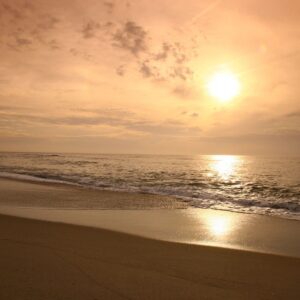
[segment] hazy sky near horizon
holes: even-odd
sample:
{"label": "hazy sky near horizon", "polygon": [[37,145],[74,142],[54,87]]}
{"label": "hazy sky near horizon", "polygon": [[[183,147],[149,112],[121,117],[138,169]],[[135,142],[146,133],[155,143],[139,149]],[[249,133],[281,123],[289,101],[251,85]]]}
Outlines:
{"label": "hazy sky near horizon", "polygon": [[[0,151],[47,151],[186,154],[198,153],[257,154],[263,153],[298,154],[300,147],[300,0],[258,0],[202,0],[117,0],[46,0],[40,1],[0,0]],[[238,76],[241,86],[240,94],[227,104],[221,103],[208,94],[205,87],[208,79],[220,69],[227,69]]]}

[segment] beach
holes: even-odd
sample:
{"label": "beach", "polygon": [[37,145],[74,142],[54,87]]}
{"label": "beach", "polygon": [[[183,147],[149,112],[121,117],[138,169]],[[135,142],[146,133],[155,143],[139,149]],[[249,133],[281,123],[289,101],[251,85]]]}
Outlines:
{"label": "beach", "polygon": [[189,299],[299,299],[299,279],[300,259],[225,249],[172,243],[152,240],[104,230],[11,217],[1,215],[0,220],[0,228],[1,248],[0,252],[1,266],[0,295],[1,299]]}
{"label": "beach", "polygon": [[262,300],[300,300],[300,109],[299,92],[300,64],[300,1],[258,0],[183,0],[140,1],[136,0],[0,0],[0,51],[2,59],[0,73],[0,300]]}
{"label": "beach", "polygon": [[[130,231],[130,226],[123,226],[129,220],[128,216],[122,221],[120,209],[116,211],[118,218],[113,219],[115,224],[119,218],[122,230],[118,230],[105,221],[105,210],[111,220],[113,209],[99,210],[102,221],[97,225],[86,222],[75,224],[82,210],[52,209],[45,205],[50,198],[61,203],[65,202],[58,197],[70,197],[76,193],[78,198],[98,195],[98,199],[113,197],[124,198],[130,203],[130,196],[91,190],[79,189],[57,185],[49,185],[1,179],[0,184],[1,193],[0,202],[8,201],[2,207],[7,209],[9,201],[16,200],[11,205],[10,215],[15,209],[15,216],[20,210],[27,211],[26,218],[4,215],[0,215],[1,262],[0,299],[226,299],[299,299],[300,291],[299,285],[300,259],[292,255],[276,255],[269,253],[231,249],[228,241],[226,248],[215,246],[180,242],[170,241],[159,240],[159,236],[148,237],[144,226],[135,231]],[[158,208],[164,200],[153,197],[152,208],[148,211],[157,217],[152,223],[163,223],[162,217],[173,211],[184,212],[185,208],[171,210],[172,198],[166,198],[169,208]],[[18,200],[22,196],[28,200],[38,199],[44,206],[38,208],[20,207]],[[68,220],[68,211],[75,215],[64,223],[57,211],[64,212]],[[299,228],[298,221],[283,220],[289,222],[288,228]],[[125,213],[137,210],[123,210],[123,215],[128,215],[133,220],[137,220],[135,215]],[[260,231],[265,231],[268,236],[267,223],[260,223]],[[263,217],[276,227],[276,221],[281,219]],[[52,212],[58,218],[46,217],[46,212]],[[184,228],[183,223],[187,223],[183,217],[180,227]],[[140,210],[142,216],[146,216],[147,212]],[[194,226],[185,226],[191,230],[195,230]],[[190,231],[181,231],[180,235],[186,234]],[[139,195],[132,195],[132,202]],[[245,214],[235,214],[242,218]],[[141,237],[143,229],[146,237]],[[101,229],[101,222],[106,229]],[[283,227],[282,222],[277,227]],[[205,227],[199,227],[199,232]],[[257,227],[252,228],[257,231]]]}

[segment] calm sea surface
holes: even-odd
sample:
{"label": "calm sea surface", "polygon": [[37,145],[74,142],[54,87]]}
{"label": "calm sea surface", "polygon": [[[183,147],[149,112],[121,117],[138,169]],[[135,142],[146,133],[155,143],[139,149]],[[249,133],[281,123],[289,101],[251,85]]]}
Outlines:
{"label": "calm sea surface", "polygon": [[70,154],[14,153],[0,153],[0,176],[42,181],[55,181],[95,188],[120,191],[149,193],[175,196],[185,201],[192,207],[219,209],[242,212],[276,215],[286,218],[300,219],[300,157],[277,157],[231,156],[214,155],[208,156],[173,156],[139,155]]}

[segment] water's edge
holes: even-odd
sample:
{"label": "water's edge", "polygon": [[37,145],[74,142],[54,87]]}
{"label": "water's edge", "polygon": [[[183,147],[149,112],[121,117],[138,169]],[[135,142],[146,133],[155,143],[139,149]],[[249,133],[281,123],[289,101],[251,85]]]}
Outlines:
{"label": "water's edge", "polygon": [[[162,194],[146,192],[133,191],[121,189],[103,188],[92,186],[85,185],[66,181],[49,179],[26,175],[20,174],[6,173],[0,172],[0,179],[15,181],[34,184],[56,186],[70,188],[79,188],[85,190],[107,191],[115,193],[124,193],[128,194],[141,195],[145,194],[149,195],[167,197],[172,197],[186,203],[190,201],[186,199],[187,198],[174,195]],[[205,207],[201,207],[193,205],[188,206],[183,208],[183,206],[177,209],[201,209],[224,212],[230,212],[239,214],[254,215],[263,216],[278,219],[288,220],[298,222],[300,221],[300,215],[293,216],[289,215],[281,216],[283,215],[269,214],[256,212],[235,210],[231,209],[217,208]],[[119,208],[102,208],[104,209],[98,208],[95,210],[123,210],[120,206]],[[70,207],[70,210],[76,210],[76,208]],[[142,210],[139,208],[137,209],[129,209],[132,210]],[[40,207],[35,207],[38,209],[43,209]],[[64,210],[68,210],[66,207]],[[82,208],[78,210],[84,210]],[[55,206],[53,209],[56,210]]]}

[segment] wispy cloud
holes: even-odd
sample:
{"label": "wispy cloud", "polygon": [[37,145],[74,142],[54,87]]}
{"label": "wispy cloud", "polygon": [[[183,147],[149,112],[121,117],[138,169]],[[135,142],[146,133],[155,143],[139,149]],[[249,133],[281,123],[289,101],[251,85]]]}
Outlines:
{"label": "wispy cloud", "polygon": [[97,32],[101,28],[100,24],[93,21],[91,21],[89,22],[83,26],[82,32],[83,38],[87,39],[95,37]]}
{"label": "wispy cloud", "polygon": [[29,114],[11,112],[9,107],[4,107],[2,112],[0,106],[0,126],[4,124],[14,126],[17,124],[25,126],[28,125],[40,124],[44,126],[46,125],[67,126],[99,126],[104,125],[119,128],[123,128],[135,132],[140,132],[149,134],[168,135],[179,135],[196,133],[200,133],[201,131],[200,127],[190,126],[176,120],[153,121],[141,118],[129,111],[127,112],[116,110],[92,110],[94,112],[82,115],[83,109],[80,114],[72,115],[67,115],[59,117],[57,116],[50,116],[39,114],[35,114],[27,113]]}
{"label": "wispy cloud", "polygon": [[132,21],[127,21],[124,25],[113,34],[113,39],[114,41],[113,46],[123,49],[130,52],[135,56],[137,56],[141,53],[147,50],[147,33],[145,29],[141,26]]}

